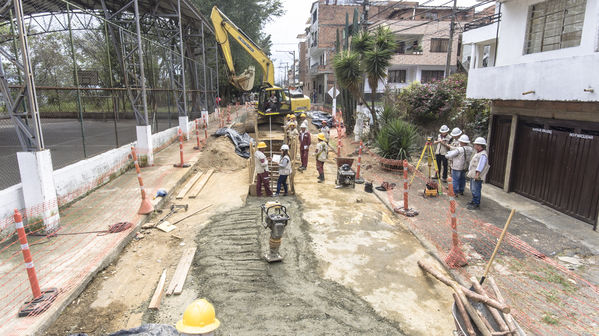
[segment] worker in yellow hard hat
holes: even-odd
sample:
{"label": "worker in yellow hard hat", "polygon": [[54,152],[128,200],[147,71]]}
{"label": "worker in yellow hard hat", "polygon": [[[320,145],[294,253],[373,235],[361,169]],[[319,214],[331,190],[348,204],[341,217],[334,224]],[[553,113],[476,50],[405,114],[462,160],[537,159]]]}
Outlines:
{"label": "worker in yellow hard hat", "polygon": [[301,113],[298,120],[298,125],[303,125],[303,124],[307,125],[306,116],[306,114],[305,113]]}
{"label": "worker in yellow hard hat", "polygon": [[262,186],[264,186],[265,192],[268,197],[272,196],[272,192],[270,189],[270,174],[268,164],[268,160],[262,150],[268,147],[265,142],[258,142],[257,149],[254,154],[255,162],[255,171],[257,175],[256,190],[256,194],[258,197],[262,196]]}
{"label": "worker in yellow hard hat", "polygon": [[176,328],[179,333],[183,335],[198,335],[209,336],[213,335],[215,330],[220,326],[220,321],[215,316],[215,311],[213,305],[205,299],[198,299],[188,305],[184,312],[182,319],[176,323]]}
{"label": "worker in yellow hard hat", "polygon": [[324,163],[328,157],[328,150],[326,142],[326,138],[323,133],[319,133],[317,137],[318,139],[318,143],[316,147],[316,153],[315,151],[316,160],[316,164],[317,170],[319,174],[318,178],[318,182],[320,183],[324,182]]}

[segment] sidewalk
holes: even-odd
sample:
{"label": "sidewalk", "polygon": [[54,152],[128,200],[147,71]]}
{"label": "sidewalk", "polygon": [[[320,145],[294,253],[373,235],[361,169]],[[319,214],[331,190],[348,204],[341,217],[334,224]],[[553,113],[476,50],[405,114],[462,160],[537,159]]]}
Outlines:
{"label": "sidewalk", "polygon": [[[141,225],[153,215],[137,215],[141,198],[136,172],[132,169],[92,192],[88,196],[61,210],[61,228],[59,237],[51,238],[29,236],[29,242],[41,290],[54,287],[59,289],[59,295],[46,312],[26,318],[18,318],[17,313],[21,305],[32,296],[18,243],[0,249],[0,335],[26,335],[39,334],[50,326],[58,317],[64,308],[80,294],[97,273],[116,259],[121,251],[135,236]],[[156,154],[154,166],[142,168],[141,173],[147,193],[151,198],[159,188],[167,189],[170,198],[172,192],[193,172],[194,164],[198,163],[202,155],[200,151],[192,149],[196,144],[195,132],[184,144],[184,161],[193,165],[188,168],[176,168],[172,165],[179,162],[179,145],[177,141]],[[73,234],[80,232],[106,230],[108,226],[123,221],[133,222],[134,228],[123,232],[100,235],[95,233],[87,234]],[[167,199],[157,198],[151,202],[158,209]],[[218,122],[212,121],[208,131],[216,129]]]}
{"label": "sidewalk", "polygon": [[[511,207],[517,210],[490,272],[513,308],[513,313],[521,326],[531,334],[540,335],[594,335],[599,333],[599,314],[595,311],[599,303],[599,250],[598,233],[592,230],[592,226],[567,216],[514,193],[507,194],[490,185],[484,184],[481,210],[472,211],[466,209],[466,203],[472,198],[469,189],[457,199],[456,209],[459,246],[465,255],[469,265],[452,270],[453,275],[467,286],[471,276],[480,279],[489,260],[508,217]],[[408,218],[398,215],[403,225],[422,241],[439,260],[445,260],[452,248],[452,229],[450,225],[449,199],[445,185],[444,193],[438,197],[423,197],[425,178],[422,173],[417,173],[409,189],[409,207],[418,210],[420,214],[416,217]],[[381,163],[390,163],[371,153],[362,156],[363,176],[377,187],[383,181],[396,183],[396,189],[386,192],[376,192],[380,199],[390,208],[403,207],[403,175],[398,171],[386,171],[381,169]],[[355,147],[345,139],[344,153],[353,152]],[[409,182],[413,175],[410,169]]]}

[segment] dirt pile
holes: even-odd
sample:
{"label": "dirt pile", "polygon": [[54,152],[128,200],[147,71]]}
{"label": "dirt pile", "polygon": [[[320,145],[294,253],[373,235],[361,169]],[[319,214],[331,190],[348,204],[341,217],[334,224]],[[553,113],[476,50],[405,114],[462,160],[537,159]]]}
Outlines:
{"label": "dirt pile", "polygon": [[233,171],[246,168],[247,166],[247,160],[239,156],[235,152],[235,147],[229,138],[225,137],[218,137],[212,141],[208,141],[207,148],[203,149],[203,153],[200,159],[199,167],[202,169],[208,169],[213,168],[219,171]]}

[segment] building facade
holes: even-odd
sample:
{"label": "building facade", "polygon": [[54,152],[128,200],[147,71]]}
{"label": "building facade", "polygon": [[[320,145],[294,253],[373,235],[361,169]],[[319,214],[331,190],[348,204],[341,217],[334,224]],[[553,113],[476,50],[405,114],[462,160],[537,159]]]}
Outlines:
{"label": "building facade", "polygon": [[500,21],[489,19],[490,24],[466,31],[463,36],[463,44],[469,46],[470,62],[467,97],[492,99],[492,116],[489,134],[489,144],[491,169],[488,176],[488,182],[504,189],[518,193],[596,226],[598,219],[599,195],[599,131],[599,0],[506,0],[498,2],[496,15]]}

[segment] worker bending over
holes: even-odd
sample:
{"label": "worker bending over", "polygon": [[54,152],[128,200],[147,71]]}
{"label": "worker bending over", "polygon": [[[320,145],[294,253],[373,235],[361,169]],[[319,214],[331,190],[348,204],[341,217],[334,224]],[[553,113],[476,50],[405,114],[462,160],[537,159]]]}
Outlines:
{"label": "worker bending over", "polygon": [[316,157],[316,164],[317,170],[319,174],[318,179],[318,183],[321,183],[325,181],[324,174],[324,163],[328,157],[328,147],[326,141],[325,135],[322,133],[318,133],[318,142],[315,155]]}
{"label": "worker bending over", "polygon": [[264,186],[265,192],[267,196],[272,196],[272,192],[270,189],[270,176],[268,164],[268,159],[262,151],[262,149],[267,148],[267,146],[264,142],[260,142],[257,146],[257,149],[254,154],[255,160],[255,171],[257,175],[256,189],[256,193],[258,197],[262,196],[262,186]]}

